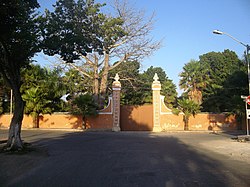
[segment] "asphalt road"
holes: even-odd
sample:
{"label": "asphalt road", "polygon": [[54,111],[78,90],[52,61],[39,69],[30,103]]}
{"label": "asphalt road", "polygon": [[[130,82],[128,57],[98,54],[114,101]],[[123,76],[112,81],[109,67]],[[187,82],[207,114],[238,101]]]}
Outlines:
{"label": "asphalt road", "polygon": [[[30,187],[35,186],[62,186],[131,187],[141,186],[144,187],[157,187],[208,186],[210,187],[237,186],[245,187],[250,186],[250,159],[248,154],[250,151],[250,143],[241,143],[231,140],[229,135],[216,135],[207,133],[158,133],[136,132],[76,132],[32,130],[22,132],[23,141],[31,143],[34,151],[24,155],[8,154],[0,154],[0,186],[26,186]],[[0,139],[5,138],[6,131],[0,130]]]}

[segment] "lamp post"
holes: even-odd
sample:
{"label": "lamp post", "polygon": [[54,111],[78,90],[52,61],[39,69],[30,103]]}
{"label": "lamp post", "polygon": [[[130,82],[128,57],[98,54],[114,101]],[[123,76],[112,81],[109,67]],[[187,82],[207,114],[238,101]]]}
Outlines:
{"label": "lamp post", "polygon": [[[249,63],[249,59],[248,59],[250,47],[248,44],[245,44],[232,36],[229,34],[228,33],[217,30],[213,30],[213,33],[216,34],[221,35],[225,35],[229,37],[238,43],[242,45],[246,48],[246,52],[245,50],[244,53],[248,69],[248,87],[249,97],[250,95],[250,76]],[[248,116],[245,117],[247,118],[246,122],[247,120],[247,134],[249,137],[248,121],[249,117],[248,119]],[[245,99],[246,105],[246,114],[247,116],[247,102]]]}

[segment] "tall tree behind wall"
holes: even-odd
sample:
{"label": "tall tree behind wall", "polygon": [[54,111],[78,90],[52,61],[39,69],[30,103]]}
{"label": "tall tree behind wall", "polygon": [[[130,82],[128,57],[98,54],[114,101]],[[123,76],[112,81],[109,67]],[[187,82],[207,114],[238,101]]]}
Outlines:
{"label": "tall tree behind wall", "polygon": [[[112,84],[114,80],[116,73],[118,73],[120,78],[119,81],[120,81],[122,86],[121,93],[121,104],[124,105],[140,105],[145,103],[145,101],[143,97],[143,95],[145,91],[143,87],[144,87],[144,83],[140,79],[140,71],[139,73],[140,67],[140,63],[137,61],[129,61],[125,62],[122,62],[119,66],[114,69],[110,71],[108,81],[109,79],[109,83],[108,88],[112,88]],[[109,89],[107,93],[110,94],[112,93],[112,89]]]}
{"label": "tall tree behind wall", "polygon": [[176,106],[176,102],[177,96],[176,86],[172,81],[172,80],[168,78],[164,70],[160,67],[155,67],[151,66],[145,71],[141,74],[141,81],[146,89],[143,95],[146,103],[151,103],[152,101],[152,94],[151,87],[153,80],[154,74],[157,73],[159,80],[161,83],[161,95],[165,96],[165,100],[164,101],[167,107],[171,108],[175,106]]}
{"label": "tall tree behind wall", "polygon": [[52,55],[59,54],[62,60],[62,63],[74,62],[74,64],[70,63],[69,65],[80,72],[84,78],[88,78],[92,81],[93,87],[93,93],[101,99],[106,95],[108,82],[108,75],[110,71],[118,66],[123,62],[133,59],[141,59],[152,54],[156,50],[160,47],[160,42],[151,40],[150,33],[153,28],[154,16],[147,18],[144,12],[136,10],[130,6],[127,1],[116,1],[112,4],[114,8],[113,14],[103,14],[100,10],[103,6],[99,4],[94,4],[94,1],[87,1],[59,0],[56,5],[54,12],[47,12],[45,26],[45,31],[44,36],[46,39],[44,50],[45,54]]}
{"label": "tall tree behind wall", "polygon": [[[246,66],[237,56],[235,52],[229,50],[225,50],[222,52],[211,52],[200,56],[200,62],[202,66],[206,66],[208,70],[209,79],[210,81],[203,93],[204,97],[203,98],[203,102],[202,106],[204,111],[215,112],[221,112],[232,111],[233,109],[232,104],[230,107],[230,103],[233,103],[234,98],[239,98],[236,100],[240,101],[240,96],[246,94],[247,81],[246,70]],[[238,77],[238,83],[234,82],[236,77]]]}

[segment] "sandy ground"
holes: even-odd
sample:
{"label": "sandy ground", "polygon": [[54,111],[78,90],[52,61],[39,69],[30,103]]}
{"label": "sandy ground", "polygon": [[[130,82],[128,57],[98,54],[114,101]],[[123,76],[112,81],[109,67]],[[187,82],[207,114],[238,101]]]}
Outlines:
{"label": "sandy ground", "polygon": [[214,152],[228,156],[232,159],[234,160],[243,161],[249,164],[250,164],[250,143],[249,141],[243,142],[239,142],[235,140],[228,138],[223,140],[218,140],[210,141],[209,143],[201,142],[200,144],[201,146]]}

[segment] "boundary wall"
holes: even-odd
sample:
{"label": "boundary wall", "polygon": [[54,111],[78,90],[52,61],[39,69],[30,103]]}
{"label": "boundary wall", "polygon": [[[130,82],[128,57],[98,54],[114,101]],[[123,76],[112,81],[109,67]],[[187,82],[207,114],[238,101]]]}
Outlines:
{"label": "boundary wall", "polygon": [[[121,131],[119,130],[128,131],[152,131],[156,132],[165,131],[184,131],[183,112],[175,116],[170,109],[165,106],[164,101],[164,96],[160,95],[161,84],[156,73],[152,82],[153,101],[153,105],[135,106],[120,106],[120,97],[121,85],[118,74],[116,74],[115,79],[112,85],[113,91],[112,97],[109,97],[109,101],[108,106],[104,109],[99,111],[97,116],[87,117],[86,128],[91,130],[106,130]],[[236,117],[232,115],[230,116],[223,114],[200,113],[194,116],[196,117],[191,116],[189,120],[189,130],[194,131],[221,131],[219,130],[228,131],[239,130],[239,124],[237,124]],[[81,116],[71,115],[67,113],[55,113],[51,115],[48,114],[39,116],[39,128],[50,129],[81,129],[83,124]],[[12,115],[0,115],[0,128],[8,128]],[[30,116],[24,115],[22,126],[22,128],[32,128],[33,124],[32,117]]]}

